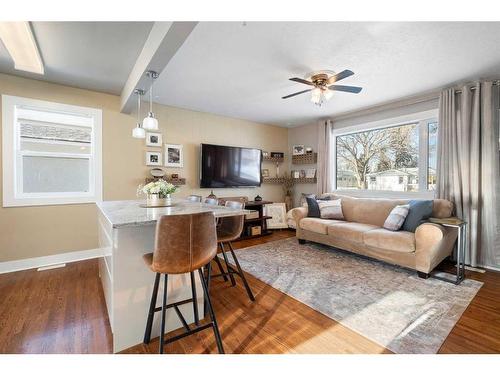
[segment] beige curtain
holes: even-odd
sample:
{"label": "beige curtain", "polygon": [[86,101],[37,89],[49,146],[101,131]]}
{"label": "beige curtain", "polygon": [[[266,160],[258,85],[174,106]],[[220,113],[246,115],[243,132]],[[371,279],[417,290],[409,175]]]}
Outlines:
{"label": "beige curtain", "polygon": [[331,120],[322,120],[318,122],[318,149],[317,172],[317,194],[321,194],[333,191],[333,170],[332,170],[334,163],[332,159],[334,155],[331,155],[332,149],[331,143],[333,138],[332,136],[333,124]]}
{"label": "beige curtain", "polygon": [[499,146],[498,121],[499,103],[498,86],[493,86],[491,81],[466,85],[459,90],[453,89],[444,90],[440,95],[439,110],[439,127],[437,185],[437,197],[448,199],[454,202],[457,216],[464,219],[468,224],[468,234],[466,263],[475,266],[499,266],[500,241],[498,216],[499,204]]}

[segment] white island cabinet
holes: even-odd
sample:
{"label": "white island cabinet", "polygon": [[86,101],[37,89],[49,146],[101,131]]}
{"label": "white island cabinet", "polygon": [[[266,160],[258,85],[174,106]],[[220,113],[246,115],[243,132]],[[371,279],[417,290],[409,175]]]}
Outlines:
{"label": "white island cabinet", "polygon": [[[158,208],[144,208],[140,206],[145,201],[106,201],[98,203],[99,246],[106,249],[104,257],[99,260],[99,272],[101,279],[113,336],[113,349],[115,353],[141,343],[143,339],[149,306],[155,275],[144,263],[142,255],[153,251],[157,218],[163,215],[176,215],[212,211],[216,217],[243,215],[250,211],[244,210],[232,209],[221,206],[212,206],[200,203],[175,200],[172,207]],[[169,276],[168,289],[168,303],[175,302],[191,298],[191,287],[189,274]],[[183,327],[174,310],[170,308],[167,312],[167,332]],[[193,305],[189,303],[179,307],[188,323],[194,322]],[[203,294],[198,274],[195,274],[198,304],[198,311],[203,313]],[[159,333],[160,313],[156,313],[151,337],[157,337]],[[158,296],[162,296],[161,282]],[[157,307],[161,302],[161,298],[158,298]]]}

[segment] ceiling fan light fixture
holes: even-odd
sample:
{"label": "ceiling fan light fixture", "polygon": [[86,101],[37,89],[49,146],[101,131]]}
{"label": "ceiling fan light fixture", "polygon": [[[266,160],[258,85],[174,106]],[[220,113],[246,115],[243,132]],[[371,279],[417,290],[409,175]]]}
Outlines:
{"label": "ceiling fan light fixture", "polygon": [[333,95],[333,92],[331,90],[327,89],[325,89],[323,93],[325,98],[327,101],[331,99]]}

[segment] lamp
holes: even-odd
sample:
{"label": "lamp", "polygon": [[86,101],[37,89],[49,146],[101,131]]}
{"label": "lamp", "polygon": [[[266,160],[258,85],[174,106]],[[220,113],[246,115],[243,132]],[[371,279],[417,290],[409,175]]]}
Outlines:
{"label": "lamp", "polygon": [[153,84],[155,79],[159,76],[157,72],[151,71],[147,71],[147,76],[151,78],[151,86],[149,91],[150,95],[150,107],[148,115],[143,121],[143,128],[149,130],[158,130],[158,121],[155,117],[155,115],[152,108],[153,88]]}
{"label": "lamp", "polygon": [[133,130],[132,135],[135,138],[145,138],[145,131],[140,122],[140,113],[141,101],[141,97],[144,93],[144,91],[139,89],[135,89],[134,92],[137,96],[138,100],[137,111],[137,122],[136,126]]}
{"label": "lamp", "polygon": [[311,101],[312,102],[317,105],[320,106],[326,101],[330,100],[333,95],[332,91],[325,87],[316,87],[316,88],[312,90]]}

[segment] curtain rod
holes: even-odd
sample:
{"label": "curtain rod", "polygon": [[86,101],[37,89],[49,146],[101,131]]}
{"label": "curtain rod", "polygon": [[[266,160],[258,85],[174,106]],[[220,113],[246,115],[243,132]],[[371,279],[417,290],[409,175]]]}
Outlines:
{"label": "curtain rod", "polygon": [[[492,85],[495,86],[500,86],[500,80],[494,80],[493,82],[492,80]],[[462,90],[455,90],[455,94],[459,94],[462,93]],[[476,90],[476,86],[473,86],[469,89],[472,91]]]}

